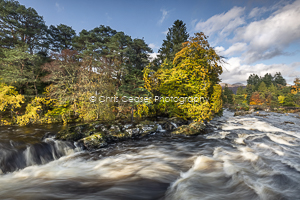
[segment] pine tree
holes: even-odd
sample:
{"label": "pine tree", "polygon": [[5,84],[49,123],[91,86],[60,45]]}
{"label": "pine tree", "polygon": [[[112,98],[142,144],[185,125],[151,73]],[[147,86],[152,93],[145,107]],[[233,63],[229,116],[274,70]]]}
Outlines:
{"label": "pine tree", "polygon": [[140,100],[136,101],[135,102],[135,98],[147,97],[151,95],[150,94],[147,89],[144,88],[144,82],[142,78],[142,73],[140,70],[133,67],[130,68],[129,72],[123,79],[122,85],[120,86],[118,90],[117,95],[121,97],[121,98],[125,96],[128,98],[131,97],[134,99],[133,101],[128,103],[131,107],[131,119],[133,122],[133,114],[135,106],[136,106],[141,103]]}
{"label": "pine tree", "polygon": [[44,22],[43,17],[39,16],[35,9],[31,8],[27,8],[16,1],[12,0],[2,0],[0,3],[0,28],[1,26],[0,35],[0,46],[6,48],[13,47],[17,45],[22,45],[26,44],[29,49],[30,54],[40,51],[47,51],[48,43],[48,38],[47,27]]}
{"label": "pine tree", "polygon": [[66,49],[72,49],[72,42],[73,38],[76,36],[75,30],[72,29],[72,27],[62,24],[58,25],[56,27],[52,25],[49,28],[50,39],[51,47],[52,51],[60,52],[61,50]]}
{"label": "pine tree", "polygon": [[38,79],[41,72],[39,64],[39,57],[36,55],[31,55],[28,51],[27,46],[20,46],[13,49],[3,49],[3,57],[0,62],[0,77],[4,83],[16,87],[20,94],[33,94],[38,95],[37,85]]}
{"label": "pine tree", "polygon": [[158,55],[161,64],[166,59],[167,59],[171,60],[172,62],[175,57],[175,54],[181,50],[182,48],[182,43],[186,42],[188,40],[189,36],[186,29],[186,24],[182,22],[184,21],[178,20],[176,20],[171,28],[168,29],[168,34],[167,32],[166,40],[163,40],[163,42],[162,47],[158,50],[159,56]]}
{"label": "pine tree", "polygon": [[277,86],[278,84],[284,86],[286,86],[286,80],[282,77],[281,72],[276,72],[275,76],[274,77],[274,81]]}
{"label": "pine tree", "polygon": [[266,87],[270,87],[274,80],[272,79],[274,79],[272,75],[270,73],[266,73],[264,77],[262,79],[263,82],[265,83]]}

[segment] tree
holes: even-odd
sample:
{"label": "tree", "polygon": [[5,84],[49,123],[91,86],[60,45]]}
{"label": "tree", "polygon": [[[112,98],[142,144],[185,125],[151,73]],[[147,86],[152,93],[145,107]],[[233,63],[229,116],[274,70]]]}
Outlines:
{"label": "tree", "polygon": [[227,84],[226,83],[224,90],[224,98],[223,102],[225,99],[225,102],[229,104],[233,104],[233,91],[229,89]]}
{"label": "tree", "polygon": [[243,95],[247,94],[246,89],[245,90],[243,86],[239,86],[236,93],[238,95]]}
{"label": "tree", "polygon": [[14,111],[17,108],[21,107],[21,103],[24,103],[24,96],[19,94],[18,93],[13,86],[8,86],[5,84],[0,82],[0,103],[1,101],[0,107],[0,111],[3,112],[8,109],[11,113],[11,117],[13,117]]}
{"label": "tree", "polygon": [[37,12],[32,8],[27,8],[16,1],[12,0],[2,0],[0,3],[0,24],[1,28],[0,33],[0,46],[5,48],[9,48],[18,45],[22,45],[26,44],[29,49],[30,54],[40,51],[47,51],[48,44],[47,41],[48,40],[47,27],[44,22],[43,17],[39,16]]}
{"label": "tree", "polygon": [[259,92],[256,92],[252,93],[252,94],[250,98],[250,103],[248,104],[253,105],[262,105],[264,103],[263,99],[261,99]]}
{"label": "tree", "polygon": [[294,84],[291,89],[291,93],[294,94],[296,94],[300,92],[300,78],[295,78],[294,83]]}
{"label": "tree", "polygon": [[267,87],[265,83],[265,82],[262,81],[259,85],[258,89],[258,93],[259,92],[263,94],[267,91]]}
{"label": "tree", "polygon": [[[156,84],[154,80],[154,85],[157,84],[157,88],[163,97],[173,98],[178,97],[177,98],[181,97],[186,99],[184,103],[177,101],[167,101],[160,102],[163,107],[167,106],[169,111],[169,115],[185,118],[191,118],[197,121],[209,120],[212,119],[213,115],[219,112],[222,106],[221,93],[221,86],[217,84],[220,82],[219,76],[222,72],[222,68],[219,64],[222,60],[208,43],[207,38],[203,33],[195,33],[195,36],[190,38],[188,42],[184,43],[182,50],[177,53],[172,64],[166,61],[162,64],[160,68],[153,76],[156,77]],[[148,75],[144,75],[144,77],[148,77]]]}
{"label": "tree", "polygon": [[132,68],[129,72],[124,78],[122,82],[122,84],[119,88],[117,94],[121,97],[125,96],[129,98],[130,97],[134,98],[132,99],[134,100],[128,102],[131,107],[131,119],[133,122],[133,114],[135,106],[142,103],[144,101],[141,101],[141,97],[148,97],[149,95],[149,91],[142,86],[144,86],[144,82],[142,78],[142,72],[138,69],[137,69],[133,67]]}
{"label": "tree", "polygon": [[272,79],[274,79],[272,75],[270,73],[266,73],[265,75],[261,80],[265,83],[266,87],[270,87],[274,80]]}
{"label": "tree", "polygon": [[51,47],[52,51],[60,52],[61,51],[64,49],[71,49],[73,48],[72,43],[73,38],[76,36],[75,30],[72,29],[72,27],[62,24],[58,25],[56,27],[52,25],[49,28],[50,39]]}
{"label": "tree", "polygon": [[37,82],[39,82],[40,69],[39,62],[39,58],[37,55],[33,55],[29,54],[27,46],[18,46],[13,49],[3,49],[3,57],[0,62],[1,66],[0,67],[0,78],[2,78],[2,81],[9,85],[16,87],[18,91],[19,89],[20,94],[24,94],[25,92],[28,94],[38,94],[37,87]]}
{"label": "tree", "polygon": [[186,24],[182,22],[184,21],[178,20],[176,20],[171,28],[168,29],[168,34],[167,32],[166,40],[163,40],[163,42],[162,47],[158,50],[160,63],[164,63],[163,62],[166,58],[172,61],[175,57],[175,54],[181,50],[182,48],[182,43],[186,42],[188,40],[189,36],[186,29]]}
{"label": "tree", "polygon": [[280,72],[276,72],[275,77],[274,75],[274,80],[275,84],[276,84],[279,85],[277,84],[284,86],[286,86],[286,81],[282,76]]}
{"label": "tree", "polygon": [[250,75],[247,80],[247,85],[251,85],[255,86],[260,83],[260,79],[258,75],[254,74],[250,74]]}

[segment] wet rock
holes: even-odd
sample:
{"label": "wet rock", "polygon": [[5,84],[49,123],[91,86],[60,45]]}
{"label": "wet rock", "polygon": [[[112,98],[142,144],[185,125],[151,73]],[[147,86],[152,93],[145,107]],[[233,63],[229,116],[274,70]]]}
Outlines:
{"label": "wet rock", "polygon": [[90,149],[95,149],[107,146],[107,141],[106,143],[105,137],[103,133],[96,133],[92,135],[84,138],[79,141],[80,143],[84,143],[83,144],[87,149],[92,150]]}
{"label": "wet rock", "polygon": [[268,114],[253,114],[256,116],[264,117],[268,116]]}
{"label": "wet rock", "polygon": [[140,131],[139,128],[132,128],[130,129],[126,129],[125,132],[126,132],[130,135],[133,136],[131,135],[135,135],[139,134]]}
{"label": "wet rock", "polygon": [[177,134],[190,135],[194,135],[202,133],[205,128],[206,127],[204,123],[200,122],[192,122],[191,124],[187,125],[183,125],[179,127],[172,132],[172,134]]}
{"label": "wet rock", "polygon": [[141,137],[145,136],[149,134],[154,133],[157,131],[157,125],[153,124],[154,125],[145,125],[141,127],[140,126],[140,131]]}
{"label": "wet rock", "polygon": [[294,122],[286,121],[284,121],[284,123],[289,124],[296,124]]}
{"label": "wet rock", "polygon": [[252,112],[250,111],[238,111],[234,113],[234,116],[243,116],[248,114],[252,114]]}
{"label": "wet rock", "polygon": [[177,126],[174,122],[170,122],[168,121],[162,125],[162,128],[165,130],[169,131],[173,130],[177,128]]}
{"label": "wet rock", "polygon": [[68,129],[60,131],[56,136],[56,139],[72,141],[76,141],[81,139],[90,135],[87,131],[91,128],[90,127],[89,124],[82,124],[84,125],[73,126],[68,128]]}

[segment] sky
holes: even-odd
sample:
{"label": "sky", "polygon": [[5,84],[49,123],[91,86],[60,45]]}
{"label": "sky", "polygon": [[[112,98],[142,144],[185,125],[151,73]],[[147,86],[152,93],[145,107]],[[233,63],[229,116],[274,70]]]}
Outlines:
{"label": "sky", "polygon": [[280,71],[288,83],[292,84],[295,78],[300,76],[300,0],[251,0],[247,1],[237,0],[201,0],[196,1],[182,0],[113,0],[109,1],[95,0],[80,1],[76,0],[19,0],[20,4],[33,8],[42,16],[48,26],[63,24],[70,26],[78,33],[83,29],[90,30],[101,25],[109,26],[113,29],[123,32],[133,38],[143,39],[153,50],[152,57],[156,55],[169,29],[177,18],[185,23],[191,37],[197,32],[202,32],[209,37],[208,42],[218,53],[224,57],[223,72],[221,76],[221,82],[233,84],[239,82],[245,84],[249,75],[254,73],[263,76],[267,73],[273,74]]}

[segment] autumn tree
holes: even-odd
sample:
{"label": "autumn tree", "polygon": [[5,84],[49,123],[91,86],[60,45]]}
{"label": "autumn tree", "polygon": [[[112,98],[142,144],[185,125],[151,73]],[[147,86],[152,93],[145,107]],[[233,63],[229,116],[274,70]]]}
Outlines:
{"label": "autumn tree", "polygon": [[248,104],[253,105],[262,105],[264,102],[263,98],[262,100],[259,93],[260,92],[255,92],[251,95],[250,99],[250,103]]}
{"label": "autumn tree", "polygon": [[[221,94],[222,92],[221,86],[217,84],[220,82],[219,76],[222,72],[222,68],[219,64],[222,60],[208,43],[207,38],[203,33],[196,33],[195,36],[190,38],[188,42],[184,43],[182,50],[177,53],[172,64],[165,61],[157,72],[152,75],[156,77],[158,83],[156,86],[162,96],[167,97],[190,97],[190,99],[183,103],[177,102],[172,102],[166,103],[169,111],[169,115],[185,118],[191,118],[197,121],[210,120],[214,114],[219,112],[222,106]],[[148,83],[149,79],[147,75],[145,77],[145,82]],[[203,101],[204,98],[208,101]]]}

